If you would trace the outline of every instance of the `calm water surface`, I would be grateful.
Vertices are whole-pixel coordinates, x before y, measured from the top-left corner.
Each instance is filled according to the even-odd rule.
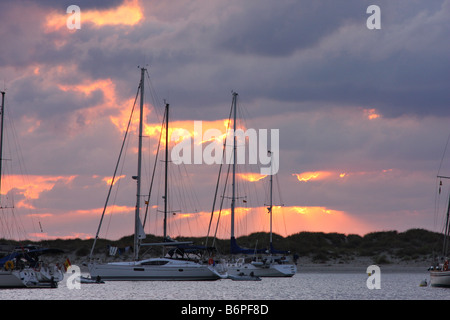
[[[0,300],[7,300],[356,300],[448,300],[450,289],[419,286],[420,282],[426,278],[429,284],[429,274],[425,271],[404,273],[396,272],[385,272],[381,274],[381,289],[368,289],[366,283],[368,274],[357,272],[300,272],[291,278],[264,278],[260,281],[240,281],[222,280],[210,282],[169,282],[165,281],[135,282],[107,282],[103,284],[81,284],[81,289],[69,289],[65,281],[61,282],[57,289],[6,289],[0,290]]]

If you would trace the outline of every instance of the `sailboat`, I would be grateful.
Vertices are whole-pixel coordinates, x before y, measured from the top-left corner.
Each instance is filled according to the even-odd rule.
[[[442,252],[441,261],[438,260],[435,264],[429,268],[430,274],[430,285],[434,287],[450,287],[450,270],[448,256],[449,239],[450,227],[450,194],[449,196],[447,207],[446,217],[443,234],[444,239],[443,244]],[[443,179],[450,179],[450,177],[442,176],[438,176],[438,178]],[[442,180],[440,180],[439,193],[441,192]]]
[[[233,277],[240,276],[267,277],[291,277],[296,274],[297,270],[296,264],[289,259],[288,255],[289,251],[281,251],[274,249],[272,239],[272,216],[273,204],[272,200],[273,174],[270,175],[270,203],[267,209],[270,215],[270,249],[253,249],[241,248],[237,243],[235,236],[235,223],[236,189],[236,136],[233,137],[233,158],[231,207],[231,221],[230,252],[232,255],[237,254],[243,254],[244,256],[234,260],[227,262],[227,273]],[[236,133],[237,115],[237,100],[238,94],[233,91],[232,107],[232,111],[234,115],[234,119],[233,124],[234,128],[233,132]],[[245,255],[254,255],[253,261],[248,262]],[[272,160],[273,153],[269,151]]]
[[[278,250],[273,247],[273,230],[272,226],[273,214],[273,174],[270,175],[269,184],[270,189],[269,198],[270,200],[267,209],[269,214],[270,220],[269,243],[269,248],[264,255],[256,256],[249,264],[245,264],[245,260],[241,258],[236,262],[234,268],[229,268],[230,273],[237,272],[242,272],[243,267],[245,271],[260,277],[291,277],[297,273],[297,267],[295,261],[289,256],[290,252],[285,250]],[[268,151],[271,160],[274,152]]]
[[[62,270],[56,265],[47,265],[39,261],[39,256],[46,253],[59,252],[59,250],[26,246],[17,247],[9,245],[5,245],[0,247],[7,254],[0,259],[0,288],[56,288],[58,284],[64,277]],[[2,91],[2,103],[0,111],[0,120],[1,124],[0,133],[0,190],[1,184],[3,153],[3,140],[5,96],[5,92]],[[0,210],[11,209],[12,207],[0,205]]]
[[[121,262],[99,263],[93,261],[92,256],[96,241],[98,237],[98,231],[90,255],[89,271],[92,279],[100,279],[106,281],[123,280],[132,281],[155,280],[164,280],[168,281],[173,280],[217,280],[227,277],[217,269],[212,259],[208,259],[207,263],[198,262],[186,259],[178,259],[170,257],[166,257],[152,258],[139,260],[139,252],[141,246],[167,246],[176,248],[171,252],[189,252],[189,248],[190,242],[179,242],[171,240],[167,235],[166,221],[167,216],[168,186],[167,180],[168,162],[168,121],[169,104],[165,105],[166,136],[165,183],[164,208],[164,242],[158,243],[146,243],[142,242],[146,237],[140,217],[141,175],[142,142],[143,122],[144,88],[145,75],[146,69],[141,67],[141,76],[139,88],[140,92],[140,114],[137,176],[133,177],[137,182],[137,189],[135,213],[134,219],[135,223],[134,234],[134,259],[131,261]]]

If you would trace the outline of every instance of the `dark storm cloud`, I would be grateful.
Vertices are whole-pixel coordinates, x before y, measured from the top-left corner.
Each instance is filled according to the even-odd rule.
[[[245,9],[234,15],[230,15],[224,22],[220,31],[216,34],[215,41],[222,50],[230,51],[235,53],[244,54],[276,56],[285,56],[314,45],[323,37],[340,27],[344,23],[357,20],[364,16],[366,6],[363,1],[348,1],[344,3],[339,1],[323,1],[319,2],[303,1],[251,1],[245,3]]]
[[[30,76],[14,82],[8,93],[14,97],[14,104],[15,112],[19,115],[26,114],[29,116],[35,116],[39,118],[45,119],[51,116],[56,118],[60,115],[72,114],[75,110],[81,110],[90,106],[96,105],[104,100],[104,94],[99,90],[95,90],[87,96],[68,91],[64,91],[53,85],[48,85],[43,78]]]
[[[418,2],[381,2],[382,30],[369,30],[366,26],[368,2],[319,2],[256,2],[251,1],[238,4],[232,2],[223,8],[223,14],[213,19],[200,10],[182,10],[184,20],[180,22],[180,16],[170,16],[174,23],[169,29],[162,23],[146,30],[156,30],[139,46],[115,52],[113,61],[119,60],[128,50],[128,56],[137,57],[148,49],[152,69],[160,76],[159,83],[163,91],[170,91],[172,99],[179,104],[182,117],[202,114],[208,117],[201,109],[206,108],[217,110],[218,106],[228,104],[228,94],[232,89],[244,95],[249,103],[262,98],[290,102],[298,102],[298,106],[291,104],[292,108],[307,107],[310,102],[314,107],[326,108],[330,105],[353,106],[376,108],[386,117],[396,117],[406,114],[446,114],[450,112],[447,108],[450,64],[447,57],[450,51],[446,21],[449,11],[449,3],[444,1],[435,1],[428,5]],[[289,112],[293,110],[279,108],[276,112]],[[273,110],[258,110],[263,114],[270,114]]]

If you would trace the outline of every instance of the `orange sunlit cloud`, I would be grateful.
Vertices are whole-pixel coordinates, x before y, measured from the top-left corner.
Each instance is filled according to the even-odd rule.
[[[376,109],[364,109],[364,113],[369,120],[372,120],[377,119],[381,117],[381,115],[376,113]]]
[[[308,172],[298,173],[293,173],[292,176],[294,176],[301,182],[307,182],[313,180],[321,180],[325,179],[329,177],[333,174],[332,172],[324,171],[318,171],[316,172]]]
[[[107,105],[111,107],[115,106],[114,103],[116,100],[115,90],[115,86],[111,79],[101,79],[94,81],[88,80],[81,84],[71,85],[64,85],[60,84],[58,85],[59,89],[65,92],[72,91],[81,93],[86,96],[90,96],[93,92],[98,90],[102,91],[105,100]]]
[[[2,194],[6,194],[12,189],[16,188],[20,190],[26,190],[23,192],[25,199],[15,204],[15,206],[25,208],[32,208],[30,205],[25,203],[26,200],[33,199],[37,199],[42,192],[47,191],[52,189],[57,182],[62,182],[66,184],[71,182],[76,176],[27,176],[26,181],[23,176],[17,175],[9,175],[5,180],[9,183],[5,184],[2,184]]]
[[[51,235],[46,232],[49,226],[61,224],[68,225],[75,224],[81,220],[86,219],[96,219],[100,217],[104,209],[102,206],[101,208],[83,209],[64,211],[59,211],[55,214],[51,213],[35,213],[26,215],[30,218],[39,220],[40,232],[28,233],[28,236],[41,239],[54,239],[59,238],[63,239],[78,238],[88,239],[93,237],[95,235],[92,234],[76,232],[71,232],[67,235]],[[105,212],[105,215],[109,216],[113,215],[117,216],[121,215],[126,217],[135,213],[135,206],[126,206],[110,205]]]
[[[105,214],[113,214],[121,213],[126,214],[131,213],[135,211],[135,207],[126,206],[110,205],[105,212]],[[77,217],[81,215],[89,215],[100,216],[105,208],[95,208],[93,209],[84,209],[76,210],[70,213],[71,214],[77,216]]]
[[[324,207],[301,207],[296,206],[292,207],[289,207],[289,210],[291,210],[299,214],[306,214],[304,215],[311,214],[323,213],[326,214],[338,214],[341,212],[337,211],[328,209]]]
[[[227,134],[226,130],[227,120],[201,121],[201,126],[195,127],[194,121],[188,120],[181,121],[170,121],[168,133],[169,135],[169,144],[175,144],[187,139],[191,139],[192,143],[199,145],[207,143],[216,143],[223,144],[223,140]],[[166,138],[165,135],[165,131],[164,127],[161,134],[161,123],[144,123],[143,130],[143,135],[150,138],[161,139],[161,146],[164,147]],[[130,116],[130,110],[126,109],[121,109],[118,115],[110,116],[110,120],[121,132],[125,132]],[[139,117],[138,113],[134,113],[132,120],[133,127],[137,128],[139,123]],[[144,105],[144,114],[148,116],[151,114],[154,106]],[[211,129],[221,133],[217,136],[208,137],[206,133]],[[135,99],[127,101],[124,105],[132,105]]]
[[[293,233],[302,231],[317,232],[336,232],[349,234],[352,233],[363,235],[371,231],[373,227],[352,216],[345,212],[322,207],[295,207],[290,207],[282,208],[288,216],[289,225],[287,222],[286,224],[293,229],[291,229]]]
[[[306,172],[300,173],[293,173],[292,176],[295,176],[299,182],[307,182],[317,180],[333,179],[335,178],[346,179],[353,176],[372,175],[378,175],[385,174],[389,173],[393,171],[393,169],[384,169],[379,171],[371,171],[349,172],[343,172],[335,171],[337,172],[327,171]]]
[[[171,136],[170,127],[173,127],[175,132],[176,130],[179,135],[182,131],[183,133],[178,141],[178,142],[183,139],[190,138],[198,145],[214,141],[219,143],[223,143],[223,139],[227,136],[227,129],[228,119],[221,119],[223,120],[205,121],[197,122],[197,127],[193,121],[177,121],[169,125],[169,134]],[[216,130],[219,134],[216,136],[207,137],[206,134],[208,130]]]
[[[108,184],[106,185],[111,185],[113,178],[111,177],[106,177],[102,179],[104,181]],[[115,184],[119,181],[118,180],[126,177],[125,175],[121,175],[121,176],[116,177],[114,181],[114,185]]]
[[[51,213],[33,213],[35,214],[30,214],[27,216],[38,218],[49,218],[55,216]]]
[[[77,91],[85,94],[86,95],[90,95],[93,91],[101,89],[106,94],[114,94],[114,87],[111,79],[107,78],[109,79],[102,79],[95,81],[86,81],[85,83],[76,85],[58,85],[58,86],[61,90],[66,92],[69,91]]]
[[[127,107],[129,106],[133,106],[134,102],[134,98],[130,98],[130,99],[126,101],[120,105],[124,106],[119,109],[119,113],[116,115],[112,115],[109,117],[111,122],[121,131],[119,132],[125,132],[127,128],[129,122],[130,114],[131,110]],[[137,113],[134,113],[132,118],[131,120],[131,124],[136,127],[139,123],[139,117],[134,115]],[[144,104],[144,114],[150,114],[150,110],[148,106]]]
[[[258,173],[237,173],[238,177],[244,180],[251,182],[255,182],[261,180],[267,176],[268,175],[262,175]]]
[[[85,125],[89,125],[100,119],[103,119],[105,114],[109,115],[109,120],[123,132],[125,131],[128,121],[130,111],[128,106],[132,106],[134,99],[131,99],[123,101],[118,99],[116,92],[116,84],[109,78],[104,79],[92,80],[86,80],[81,83],[70,85],[59,84],[58,87],[61,91],[78,93],[88,98],[95,92],[98,91],[102,91],[102,98],[97,105],[90,105],[74,113],[75,124],[76,124],[81,115]],[[133,117],[133,124],[139,121]],[[74,129],[74,133],[78,132]]]
[[[90,24],[97,27],[116,25],[134,26],[143,19],[143,12],[139,2],[139,0],[125,0],[122,4],[117,7],[108,9],[100,10],[90,9],[92,10],[86,10],[81,7],[80,10],[80,17],[81,27],[82,29],[84,24]],[[46,26],[47,32],[56,31],[63,28],[67,28],[67,20],[71,15],[64,12],[63,13],[54,11],[46,17]]]
[[[229,133],[227,130],[231,129],[228,127],[229,119],[222,119],[210,121],[174,120],[170,119],[168,132],[169,138],[169,144],[176,144],[181,142],[186,139],[191,139],[191,142],[196,146],[208,143],[217,143],[222,146],[225,139]],[[144,104],[144,113],[143,136],[159,139],[162,147],[165,147],[166,135],[164,124],[161,123],[162,119],[158,119],[155,123],[155,118],[157,113],[154,106],[150,104]],[[119,104],[125,106],[130,106],[130,108],[121,108],[117,114],[109,116],[110,120],[121,132],[125,132],[130,120],[130,115],[131,107],[134,103],[134,97]],[[135,110],[131,122],[132,127],[137,129],[139,125],[139,112]],[[71,88],[85,91],[93,86],[80,86],[80,87]],[[150,118],[151,116],[152,121],[145,121]],[[246,129],[241,127],[242,131]],[[238,143],[242,143],[240,140]]]

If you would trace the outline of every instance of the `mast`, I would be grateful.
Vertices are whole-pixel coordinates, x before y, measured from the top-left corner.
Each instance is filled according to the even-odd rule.
[[[235,235],[234,231],[235,225],[234,226],[235,220],[235,204],[236,200],[235,193],[235,189],[236,157],[236,118],[237,118],[236,114],[236,110],[237,98],[238,94],[235,92],[233,92],[233,103],[234,115],[234,119],[233,128],[234,126],[233,135],[233,161],[232,182],[232,191],[231,212],[231,238],[233,242]]]
[[[136,200],[135,217],[135,222],[134,245],[134,257],[136,261],[139,258],[140,232],[142,228],[140,220],[140,204],[141,182],[141,176],[142,154],[142,149],[143,127],[143,116],[144,94],[144,77],[146,69],[141,67],[140,95],[140,109],[139,136],[138,157],[137,178],[136,176],[137,184]]]
[[[169,114],[169,105],[170,104],[166,103],[166,121],[165,128],[166,126],[165,147],[165,184],[164,205],[164,228],[163,241],[166,241],[167,237],[167,217],[168,195],[168,136]]]
[[[0,207],[1,205],[1,184],[2,172],[3,152],[3,139],[4,119],[4,104],[5,92],[3,91],[1,91],[2,97],[2,103],[0,113],[1,111],[1,120],[0,143]]]
[[[450,205],[450,195],[449,195],[447,211],[446,215],[446,219],[444,235],[443,252],[443,256],[445,257],[447,256],[449,241],[449,223]]]
[[[269,205],[268,209],[270,216],[270,240],[269,238],[270,244],[270,253],[272,250],[272,218],[273,200],[273,180],[272,167],[273,169],[272,162],[273,158],[272,157],[272,153],[269,149],[268,153],[271,158],[271,165],[270,184],[270,192]]]

